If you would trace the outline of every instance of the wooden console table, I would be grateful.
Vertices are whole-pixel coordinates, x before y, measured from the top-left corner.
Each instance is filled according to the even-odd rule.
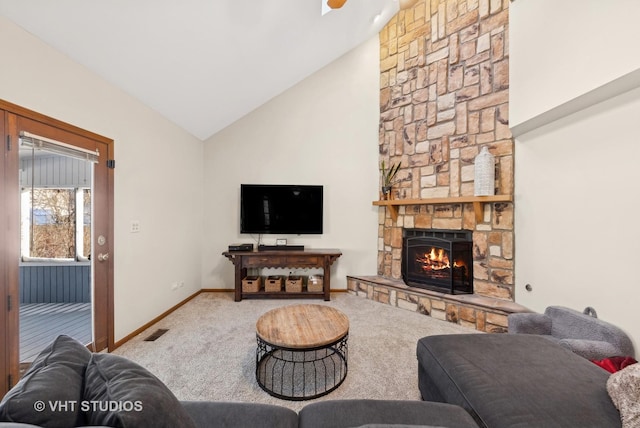
[[[330,301],[330,279],[331,273],[330,268],[334,261],[342,255],[341,251],[336,249],[311,249],[307,250],[284,250],[262,251],[229,251],[221,253],[235,265],[235,301],[240,301],[244,298],[322,298],[326,301]],[[288,292],[284,291],[278,292],[266,292],[262,290],[257,292],[247,293],[242,292],[242,281],[247,275],[247,268],[323,268],[323,292]]]

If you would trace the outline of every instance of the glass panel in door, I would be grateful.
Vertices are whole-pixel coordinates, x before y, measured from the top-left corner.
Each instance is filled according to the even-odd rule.
[[[86,344],[92,343],[92,268],[91,251],[93,162],[47,150],[39,149],[24,143],[21,138],[19,175],[20,191],[20,236],[21,248],[19,266],[20,308],[20,359],[21,371],[25,370],[41,350],[60,334],[66,334]]]

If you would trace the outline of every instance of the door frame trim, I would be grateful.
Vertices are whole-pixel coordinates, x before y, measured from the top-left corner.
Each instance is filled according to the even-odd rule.
[[[107,213],[108,219],[106,226],[111,256],[108,261],[106,272],[106,343],[97,343],[97,338],[95,332],[93,341],[94,351],[100,351],[106,348],[109,352],[115,349],[114,330],[114,270],[113,266],[114,210],[114,168],[106,168]],[[0,110],[4,110],[6,119],[0,129],[4,129],[3,136],[10,135],[11,131],[7,121],[12,114],[68,133],[74,134],[82,138],[95,141],[107,149],[107,153],[101,153],[101,164],[114,159],[114,140],[59,120],[0,99]],[[19,379],[10,354],[12,349],[7,349],[6,355],[0,357],[0,371],[2,382],[0,386],[0,398],[7,391],[3,380],[12,374],[14,385]],[[15,307],[19,304],[19,295],[11,291],[11,284],[4,284],[2,295],[10,295]],[[4,277],[10,274],[9,258],[2,261],[3,265],[0,269],[0,273],[4,272]],[[0,336],[2,340],[2,346],[11,344],[11,338],[4,331]],[[17,142],[12,141],[12,150],[17,150]],[[0,192],[4,198],[8,197],[6,192]],[[8,167],[6,158],[4,161],[4,169]],[[2,311],[6,314],[6,308]]]

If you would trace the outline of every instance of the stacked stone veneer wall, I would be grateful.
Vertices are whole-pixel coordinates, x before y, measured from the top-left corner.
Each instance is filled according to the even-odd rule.
[[[399,12],[380,33],[380,63],[381,71],[379,152],[386,164],[400,161],[402,165],[392,192],[395,199],[409,199],[472,196],[474,192],[474,159],[484,145],[496,158],[496,194],[513,195],[513,140],[508,127],[508,74],[508,0],[421,0],[412,9]],[[514,300],[514,253],[513,205],[509,203],[485,204],[484,221],[476,222],[472,204],[433,204],[401,206],[396,222],[383,206],[379,210],[378,275],[385,278],[401,279],[402,228],[464,229],[473,230],[474,272],[474,290],[477,295],[493,299]]]

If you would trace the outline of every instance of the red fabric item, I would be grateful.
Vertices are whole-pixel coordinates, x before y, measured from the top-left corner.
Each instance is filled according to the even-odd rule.
[[[606,370],[610,372],[610,373],[614,373],[630,365],[637,363],[637,361],[631,357],[617,356],[598,360],[592,360],[592,362]]]

